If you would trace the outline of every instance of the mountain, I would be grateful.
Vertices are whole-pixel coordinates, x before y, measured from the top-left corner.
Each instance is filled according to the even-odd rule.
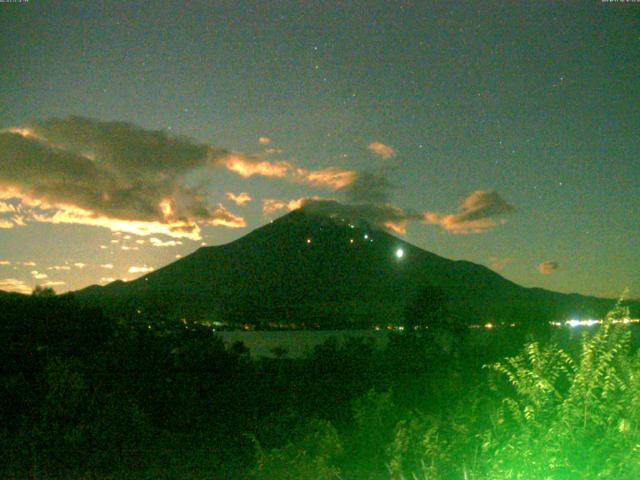
[[[192,254],[133,281],[127,282],[117,281],[103,287],[92,286],[74,293],[81,301],[101,305],[112,313],[132,315],[155,315],[211,321],[271,323],[326,327],[364,326],[401,322],[403,309],[427,285],[442,286],[449,299],[449,308],[471,323],[490,321],[533,321],[560,320],[575,316],[601,316],[614,304],[614,300],[571,294],[562,294],[537,288],[524,288],[504,278],[486,267],[466,261],[452,261],[419,248],[363,222],[351,223],[346,219],[326,217],[303,210],[296,210],[226,245],[200,248]]]

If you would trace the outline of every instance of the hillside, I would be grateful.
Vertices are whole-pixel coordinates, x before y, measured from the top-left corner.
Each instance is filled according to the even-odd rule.
[[[448,294],[451,308],[470,322],[497,321],[540,321],[561,319],[577,315],[601,315],[611,307],[613,300],[524,288],[504,278],[486,267],[465,261],[452,261],[416,247],[383,231],[372,229],[367,223],[350,224],[346,220],[332,219],[296,210],[226,245],[200,248],[192,254],[131,282],[117,281],[103,287],[93,286],[75,293],[82,301],[101,304],[108,310],[135,315],[158,312],[171,317],[230,322],[295,324],[318,327],[383,324],[399,322],[405,305],[427,284],[442,286]],[[399,248],[403,255],[397,258]]]

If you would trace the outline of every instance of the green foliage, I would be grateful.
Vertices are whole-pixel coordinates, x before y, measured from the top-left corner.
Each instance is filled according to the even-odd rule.
[[[330,422],[315,419],[307,422],[292,435],[293,439],[284,446],[265,452],[257,445],[257,465],[252,474],[252,478],[259,480],[328,480],[341,478],[339,469],[335,465],[335,460],[342,451],[342,444],[336,430]]]
[[[607,317],[604,323],[595,334],[583,337],[580,354],[574,359],[557,347],[540,348],[536,343],[527,344],[522,354],[490,367],[506,378],[511,387],[497,413],[495,428],[488,432],[483,446],[488,478],[495,479],[630,479],[640,477],[640,422],[640,380],[638,376],[640,365],[638,357],[630,351],[630,335],[625,326],[613,322],[629,315],[619,304]]]
[[[399,410],[395,404],[390,391],[384,392],[379,392],[371,390],[364,395],[352,401],[353,427],[353,433],[349,439],[347,448],[350,467],[364,477],[375,472],[381,474],[386,471],[385,461],[386,453],[386,446],[392,441],[396,424],[400,419]]]
[[[379,352],[367,339],[330,340],[301,358],[288,358],[283,350],[274,358],[254,359],[242,344],[228,347],[206,327],[147,317],[144,323],[108,320],[98,311],[79,306],[71,296],[42,296],[11,297],[0,330],[0,448],[3,453],[0,474],[3,478],[181,478],[328,479],[459,480],[634,480],[640,477],[640,357],[631,344],[629,330],[618,321],[628,314],[620,305],[608,315],[606,322],[568,349],[536,339],[519,350],[509,344],[474,345],[456,358],[443,353],[429,334],[391,336],[387,350]],[[479,365],[504,358],[482,370]],[[247,435],[255,439],[255,452]]]

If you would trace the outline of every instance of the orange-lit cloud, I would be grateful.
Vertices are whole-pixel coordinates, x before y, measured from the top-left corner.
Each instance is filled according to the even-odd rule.
[[[376,155],[380,157],[385,160],[391,159],[396,156],[396,152],[393,148],[378,141],[374,141],[368,145],[368,149]]]
[[[36,279],[43,279],[48,278],[48,275],[44,273],[37,271],[31,271],[31,275]]]
[[[242,192],[237,195],[231,192],[227,192],[225,196],[231,201],[240,206],[244,206],[253,200],[251,196],[246,192]]]
[[[556,261],[547,261],[540,263],[537,268],[540,273],[545,274],[551,274],[558,270],[559,268],[559,263]]]
[[[289,162],[283,161],[272,162],[251,157],[239,154],[230,154],[226,156],[225,165],[227,169],[243,177],[247,178],[256,175],[267,177],[285,178],[294,167]]]
[[[228,152],[158,131],[145,130],[124,122],[104,122],[78,117],[36,123],[26,128],[0,131],[0,199],[12,199],[27,207],[28,216],[22,217],[13,212],[5,212],[6,203],[0,207],[4,213],[14,214],[11,219],[1,218],[3,226],[20,225],[23,220],[92,225],[139,235],[164,234],[175,237],[200,239],[199,225],[244,226],[244,220],[220,207],[207,203],[205,191],[187,185],[185,178],[192,171],[221,163]]]
[[[284,179],[297,183],[307,184],[315,187],[336,190],[347,186],[357,178],[357,172],[333,167],[317,170],[310,170],[296,167],[288,161],[270,161],[255,157],[234,153],[226,156],[224,163],[227,169],[245,178],[259,176]]]
[[[154,269],[153,267],[145,266],[131,266],[128,270],[129,273],[148,273],[153,271]]]
[[[201,228],[205,225],[238,228],[247,226],[245,220],[219,204],[211,204],[204,183],[194,188],[193,172],[224,168],[245,178],[256,176],[279,179],[323,189],[340,190],[354,183],[359,178],[356,171],[335,167],[314,170],[303,168],[288,160],[269,161],[265,153],[251,156],[199,143],[161,131],[146,130],[126,122],[104,122],[79,116],[33,123],[23,127],[0,131],[0,228],[12,228],[32,222],[87,225],[140,236],[164,235],[175,238],[201,240]],[[226,197],[240,206],[246,205],[252,198],[243,192],[237,195],[230,193]],[[260,144],[267,145],[272,142],[268,137],[260,137]],[[279,153],[277,149],[269,149],[271,153]]]
[[[302,169],[296,169],[294,177],[295,181],[308,184],[315,187],[328,188],[334,190],[342,189],[355,181],[358,177],[357,172],[350,170],[345,170],[334,167],[313,171]]]
[[[272,141],[272,139],[268,137],[264,136],[262,136],[258,138],[258,142],[262,145],[266,145],[271,143]]]
[[[450,214],[442,214],[426,211],[423,215],[423,221],[428,224],[435,224],[454,234],[467,234],[482,233],[495,227],[500,224],[505,224],[506,220],[498,217],[513,212],[514,208],[510,205],[495,191],[475,191],[463,199],[460,204],[458,213]]]
[[[30,294],[32,290],[24,281],[12,278],[7,278],[3,279],[0,279],[0,290],[25,294]]]
[[[513,258],[508,257],[504,258],[492,257],[488,260],[490,260],[490,267],[495,270],[501,270],[507,266],[515,261]]]
[[[181,241],[172,240],[164,241],[155,237],[151,237],[149,240],[150,244],[155,247],[172,247],[180,245],[182,245]]]
[[[278,199],[263,199],[262,204],[262,208],[263,214],[267,215],[284,210],[291,211],[303,207],[308,201],[316,201],[329,200],[316,196],[309,197],[302,197],[286,201]]]

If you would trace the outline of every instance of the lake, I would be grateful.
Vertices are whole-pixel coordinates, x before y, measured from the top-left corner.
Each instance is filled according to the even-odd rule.
[[[251,355],[259,357],[264,356],[273,357],[272,348],[281,347],[287,349],[287,356],[291,358],[302,357],[306,349],[312,349],[333,337],[342,342],[349,338],[358,337],[367,337],[372,338],[377,348],[384,348],[388,341],[387,331],[377,331],[369,328],[368,330],[302,330],[248,331],[238,330],[217,332],[225,343],[230,345],[237,341],[242,341],[246,347],[250,349]]]
[[[287,351],[287,358],[298,358],[304,355],[305,351],[323,343],[334,336],[340,343],[351,337],[364,337],[371,338],[376,348],[384,348],[388,342],[388,330],[381,330],[369,329],[365,330],[299,330],[249,331],[237,330],[216,332],[228,346],[239,340],[250,350],[252,357],[273,357],[272,349],[276,347],[284,347]],[[471,343],[477,348],[488,348],[491,344],[508,336],[510,329],[506,328],[480,329],[471,329],[467,341]],[[560,343],[564,345],[579,340],[582,334],[586,332],[591,333],[597,331],[598,326],[573,328],[565,327],[558,327],[561,334]],[[633,343],[640,348],[640,325],[630,325],[629,329],[633,332]]]

